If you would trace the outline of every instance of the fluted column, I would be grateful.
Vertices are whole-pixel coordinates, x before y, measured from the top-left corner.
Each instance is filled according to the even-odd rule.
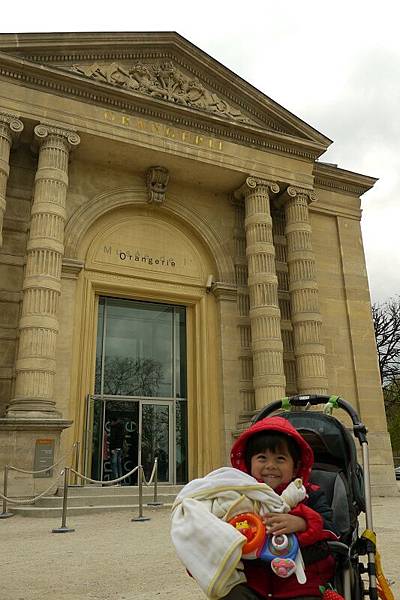
[[[255,403],[253,381],[253,360],[251,344],[251,329],[249,313],[248,267],[246,254],[245,217],[245,209],[242,196],[238,199],[234,197],[233,202],[235,210],[235,225],[233,237],[235,246],[235,252],[234,256],[235,266],[235,276],[237,288],[237,306],[239,315],[240,351],[239,359],[240,371],[240,385],[239,389],[240,405],[246,415],[253,414],[255,409]]]
[[[2,235],[4,214],[6,209],[6,190],[9,174],[9,162],[10,152],[13,142],[23,130],[23,124],[16,116],[6,113],[0,113],[0,248],[2,247],[3,241]]]
[[[327,381],[325,365],[325,349],[321,341],[321,331],[322,321],[319,306],[318,288],[315,269],[315,260],[312,248],[311,229],[308,203],[315,200],[315,195],[313,191],[295,187],[290,185],[283,196],[286,220],[287,256],[289,279],[289,288],[294,339],[294,349],[296,361],[297,387],[299,393],[320,394],[327,394]]]
[[[253,359],[253,379],[256,408],[261,408],[266,404],[285,395],[285,380],[283,362],[283,347],[281,333],[277,278],[275,263],[275,253],[272,234],[272,221],[270,209],[270,193],[277,193],[279,189],[278,184],[249,176],[239,192],[244,197],[245,212],[246,253],[248,264],[248,283],[250,302],[250,311],[249,309]]]
[[[56,364],[55,360],[58,325],[57,311],[61,289],[61,270],[64,251],[64,228],[66,217],[65,207],[68,184],[68,163],[70,150],[79,144],[80,138],[75,132],[44,124],[34,127],[35,138],[39,145],[39,155],[31,217],[30,233],[27,248],[27,261],[23,287],[23,298],[18,357],[16,364],[16,379],[15,396],[7,410],[7,417],[39,417],[58,418],[53,387]]]

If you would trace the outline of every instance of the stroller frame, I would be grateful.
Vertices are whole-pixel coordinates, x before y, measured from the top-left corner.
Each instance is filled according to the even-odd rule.
[[[369,455],[366,426],[362,423],[357,413],[350,403],[338,396],[320,395],[294,395],[271,403],[259,411],[252,419],[252,424],[278,411],[292,411],[292,407],[298,407],[303,412],[312,406],[325,405],[331,414],[333,408],[339,408],[345,411],[352,420],[354,437],[358,439],[362,452],[363,482],[365,505],[365,510],[361,508],[359,512],[365,512],[366,527],[367,531],[373,532],[373,523],[371,497],[371,490],[369,466]],[[330,549],[342,566],[342,580],[340,586],[346,600],[362,600],[365,596],[372,600],[378,600],[378,593],[376,571],[376,549],[374,541],[367,539],[361,548],[359,543],[356,549],[342,542],[328,541]],[[364,590],[364,582],[361,578],[362,573],[368,573],[368,590]],[[358,556],[367,556],[367,565],[358,560]],[[353,444],[355,449],[354,440],[351,438]],[[357,595],[353,595],[354,589]]]

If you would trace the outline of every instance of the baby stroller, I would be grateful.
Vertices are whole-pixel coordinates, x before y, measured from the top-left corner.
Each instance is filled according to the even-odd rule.
[[[314,451],[315,461],[310,481],[322,487],[333,509],[334,519],[341,541],[328,542],[336,558],[337,565],[334,586],[347,600],[362,600],[365,596],[372,600],[378,600],[378,596],[383,599],[390,600],[393,596],[380,568],[379,556],[376,552],[375,536],[373,530],[369,470],[367,430],[354,409],[348,402],[337,396],[313,395],[296,395],[269,404],[252,418],[254,423],[278,411],[280,416],[286,418],[303,436]],[[361,446],[363,467],[358,464],[355,441],[349,430],[331,414],[334,408],[339,408],[345,411],[352,420],[354,437],[358,439]],[[365,512],[366,530],[360,537],[359,532],[359,514]],[[323,404],[323,409],[310,411],[306,409]]]

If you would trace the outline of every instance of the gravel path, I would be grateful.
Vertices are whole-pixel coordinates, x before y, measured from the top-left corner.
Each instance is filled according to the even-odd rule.
[[[145,522],[131,522],[132,515],[131,511],[74,517],[68,519],[67,525],[76,528],[74,533],[52,534],[51,529],[60,525],[60,519],[14,517],[0,521],[0,600],[200,600],[204,600],[204,596],[176,558],[169,536],[169,510],[161,508],[147,508],[144,514],[152,519]],[[394,582],[392,588],[395,598],[400,598],[400,588],[398,532],[400,528],[400,495],[399,498],[377,498],[374,502],[374,524],[387,578]]]

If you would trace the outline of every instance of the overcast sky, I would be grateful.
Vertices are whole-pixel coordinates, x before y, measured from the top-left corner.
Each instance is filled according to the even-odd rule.
[[[237,0],[202,1],[154,0],[143,2],[113,0],[108,2],[88,0],[60,2],[20,0],[16,5],[8,1],[1,7],[0,32],[102,31],[176,31],[335,142],[321,159],[352,171],[380,178],[374,188],[363,196],[363,233],[372,300],[381,302],[400,292],[400,42],[398,1],[318,0],[251,0],[241,3]]]

